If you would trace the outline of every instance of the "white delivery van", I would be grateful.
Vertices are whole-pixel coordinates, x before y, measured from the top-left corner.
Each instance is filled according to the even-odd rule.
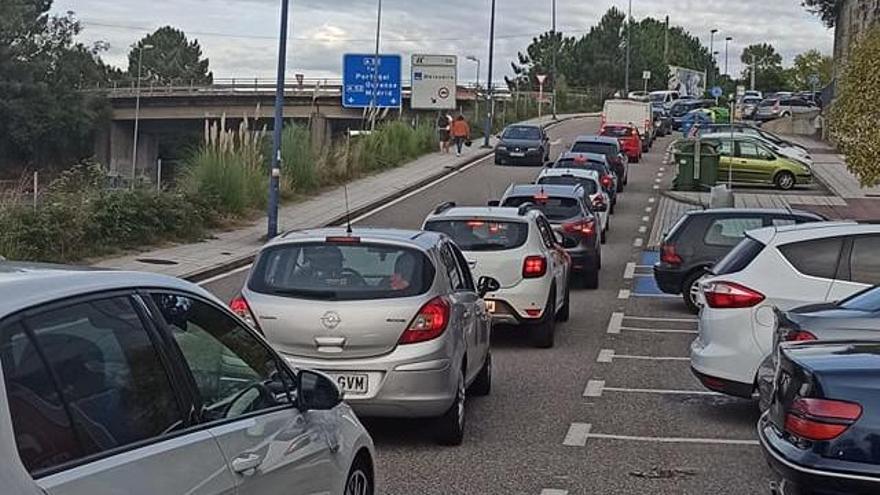
[[[632,124],[638,129],[642,138],[643,146],[643,151],[647,151],[654,138],[654,131],[652,109],[650,103],[631,100],[613,99],[605,101],[601,121],[602,128],[608,124]]]

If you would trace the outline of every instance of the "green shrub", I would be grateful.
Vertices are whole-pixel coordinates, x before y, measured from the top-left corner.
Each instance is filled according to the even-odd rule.
[[[282,177],[284,181],[284,190],[293,192],[306,193],[312,192],[321,184],[316,168],[317,155],[313,151],[309,129],[304,126],[294,124],[285,127],[282,136],[281,154],[282,158]]]
[[[266,207],[266,193],[268,186],[268,174],[264,172],[265,168],[246,152],[205,148],[200,148],[186,162],[186,169],[180,185],[182,191],[191,196],[197,196],[213,202],[220,212],[227,215],[242,215],[252,209]]]

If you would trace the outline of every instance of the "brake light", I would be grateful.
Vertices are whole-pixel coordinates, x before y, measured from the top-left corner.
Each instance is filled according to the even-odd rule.
[[[262,332],[252,312],[248,303],[244,297],[239,294],[232,299],[229,304],[231,311],[245,321],[248,325],[262,333]]]
[[[466,223],[468,227],[473,228],[477,228],[481,227],[485,225],[485,223],[481,221],[469,221]]]
[[[833,439],[839,436],[861,416],[862,408],[860,404],[842,401],[808,398],[801,398],[795,400],[785,418],[784,427],[786,431],[798,437],[815,441],[825,441]]]
[[[675,245],[671,244],[661,244],[661,253],[660,260],[664,263],[677,266],[682,264],[683,260],[680,255],[677,254]]]
[[[800,342],[815,341],[819,339],[813,334],[807,331],[801,330],[796,331],[792,331],[787,333],[783,336],[783,340],[787,342]]]
[[[539,278],[545,276],[547,269],[547,262],[545,257],[541,256],[527,256],[523,262],[522,274],[523,278]]]
[[[612,187],[613,183],[613,178],[609,175],[605,175],[601,178],[601,182],[604,187],[608,188]]]
[[[330,236],[325,238],[326,243],[349,243],[353,244],[360,243],[360,238],[353,236]]]
[[[732,309],[753,307],[762,302],[766,298],[763,294],[742,285],[730,282],[714,282],[703,285],[703,291],[707,305],[712,308],[719,309]]]
[[[409,344],[423,342],[435,339],[441,335],[445,330],[449,322],[450,308],[449,304],[444,297],[436,297],[425,304],[420,310],[408,327],[401,336],[398,343],[401,344]]]
[[[578,222],[567,223],[562,225],[563,231],[569,233],[585,235],[592,235],[595,231],[595,222],[591,220],[576,221]]]

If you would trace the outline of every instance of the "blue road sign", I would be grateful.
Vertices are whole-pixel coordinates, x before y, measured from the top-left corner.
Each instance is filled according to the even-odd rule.
[[[723,94],[723,89],[720,87],[716,86],[711,89],[710,93],[713,98],[720,98]]]
[[[402,63],[400,55],[390,55],[380,54],[378,58],[378,73],[374,69],[376,60],[375,55],[367,54],[345,54],[343,58],[343,82],[342,103],[345,108],[366,108],[371,106],[371,101],[375,96],[375,106],[379,108],[397,108],[401,106],[401,81]]]

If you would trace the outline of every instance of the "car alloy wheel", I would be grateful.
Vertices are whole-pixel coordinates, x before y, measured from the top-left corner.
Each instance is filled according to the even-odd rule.
[[[444,415],[439,418],[438,426],[436,432],[436,440],[440,445],[456,446],[461,444],[464,436],[466,391],[464,373],[464,369],[461,369],[458,374],[455,399],[451,406]]]
[[[360,466],[356,466],[349,475],[349,477],[346,483],[345,495],[371,495],[372,491],[371,484],[367,475]]]
[[[778,174],[775,180],[775,182],[778,188],[784,190],[789,190],[793,188],[796,182],[794,175],[790,172],[784,171]]]

